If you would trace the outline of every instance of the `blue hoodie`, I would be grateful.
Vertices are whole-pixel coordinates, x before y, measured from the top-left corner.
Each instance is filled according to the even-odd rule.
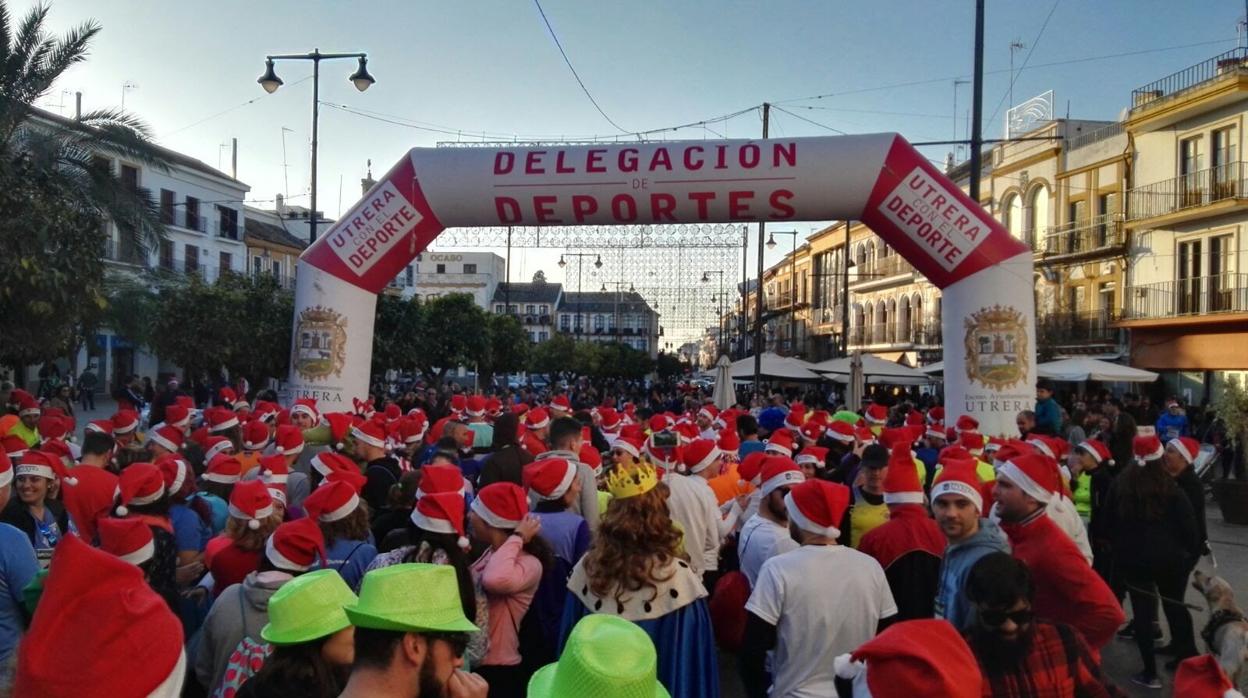
[[[1188,435],[1188,419],[1185,414],[1173,415],[1167,410],[1159,418],[1156,423],[1156,434],[1163,443],[1167,443],[1172,440],[1179,437]]]
[[[986,519],[980,519],[978,531],[966,541],[948,546],[942,560],[935,604],[935,616],[947,620],[960,631],[967,630],[973,618],[970,604],[965,595],[965,585],[969,572],[976,562],[989,553],[998,552],[1010,553],[1010,548],[1006,536],[996,524]]]

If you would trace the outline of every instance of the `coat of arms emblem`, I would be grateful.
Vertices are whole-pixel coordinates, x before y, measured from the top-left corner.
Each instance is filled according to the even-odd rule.
[[[965,320],[965,366],[967,380],[978,382],[995,390],[1004,390],[1020,383],[1027,376],[1030,353],[1023,313],[1011,307],[995,305],[989,308],[982,308]]]
[[[317,306],[305,309],[299,315],[295,329],[295,343],[293,361],[295,372],[304,380],[316,380],[340,376],[346,362],[347,320],[343,315],[331,309]]]

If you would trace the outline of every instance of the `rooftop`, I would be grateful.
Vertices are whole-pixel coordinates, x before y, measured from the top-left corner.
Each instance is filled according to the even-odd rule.
[[[654,311],[641,295],[635,292],[620,292],[608,291],[602,292],[565,293],[559,307],[559,311],[584,313],[605,312],[613,313],[617,311],[625,313],[648,312]]]
[[[284,227],[262,221],[249,216],[245,220],[244,234],[246,242],[256,239],[270,243],[302,250],[307,247],[307,242],[302,238],[296,236],[287,231]]]
[[[557,302],[562,291],[562,285],[558,283],[544,282],[504,282],[497,285],[492,302],[501,303],[508,302],[512,304],[521,303],[546,303],[553,304]]]

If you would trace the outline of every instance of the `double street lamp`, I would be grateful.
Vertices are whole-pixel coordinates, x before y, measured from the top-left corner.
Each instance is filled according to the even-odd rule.
[[[603,265],[600,255],[592,253],[568,253],[564,252],[560,257],[558,265],[561,269],[566,268],[567,264],[565,257],[576,257],[578,260],[578,299],[576,305],[577,309],[576,320],[573,330],[578,336],[581,332],[582,315],[581,313],[582,289],[583,275],[582,277],[583,263],[583,259],[591,256],[595,257],[594,268],[601,269]]]
[[[777,245],[774,236],[778,234],[792,236],[792,242],[790,280],[790,325],[789,338],[792,343],[790,354],[796,354],[796,314],[797,292],[796,263],[796,242],[799,231],[771,231],[766,246],[770,250],[774,250]],[[760,280],[760,296],[761,294],[761,278]]]
[[[367,57],[365,53],[321,53],[318,48],[309,53],[270,55],[266,56],[266,72],[256,81],[271,95],[284,83],[275,71],[274,64],[276,60],[308,60],[313,62],[313,99],[311,157],[311,181],[309,227],[310,227],[309,244],[314,243],[317,236],[317,162],[319,107],[319,63],[323,60],[344,59],[353,58],[358,60],[358,69],[348,78],[361,93],[366,90],[376,81],[367,70]]]
[[[721,354],[724,353],[724,337],[725,333],[723,305],[725,300],[724,289],[723,291],[724,270],[711,270],[709,271],[704,271],[700,281],[703,283],[709,283],[711,274],[716,274],[719,278],[719,292],[716,297],[718,299],[719,307],[717,319],[717,352]]]

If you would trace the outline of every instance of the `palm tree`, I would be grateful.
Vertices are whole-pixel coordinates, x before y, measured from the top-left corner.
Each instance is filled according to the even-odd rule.
[[[56,39],[44,29],[50,6],[36,5],[15,28],[6,3],[0,0],[0,174],[40,178],[56,189],[76,192],[75,200],[81,212],[97,220],[111,220],[118,225],[121,249],[154,250],[165,234],[158,207],[146,189],[124,183],[112,170],[109,158],[122,158],[163,172],[169,168],[160,150],[151,142],[148,128],[140,119],[119,109],[103,109],[82,114],[77,120],[68,120],[34,109],[33,104],[48,93],[57,79],[70,67],[86,59],[90,42],[102,29],[95,21],[87,21]],[[105,238],[101,228],[101,248]]]

